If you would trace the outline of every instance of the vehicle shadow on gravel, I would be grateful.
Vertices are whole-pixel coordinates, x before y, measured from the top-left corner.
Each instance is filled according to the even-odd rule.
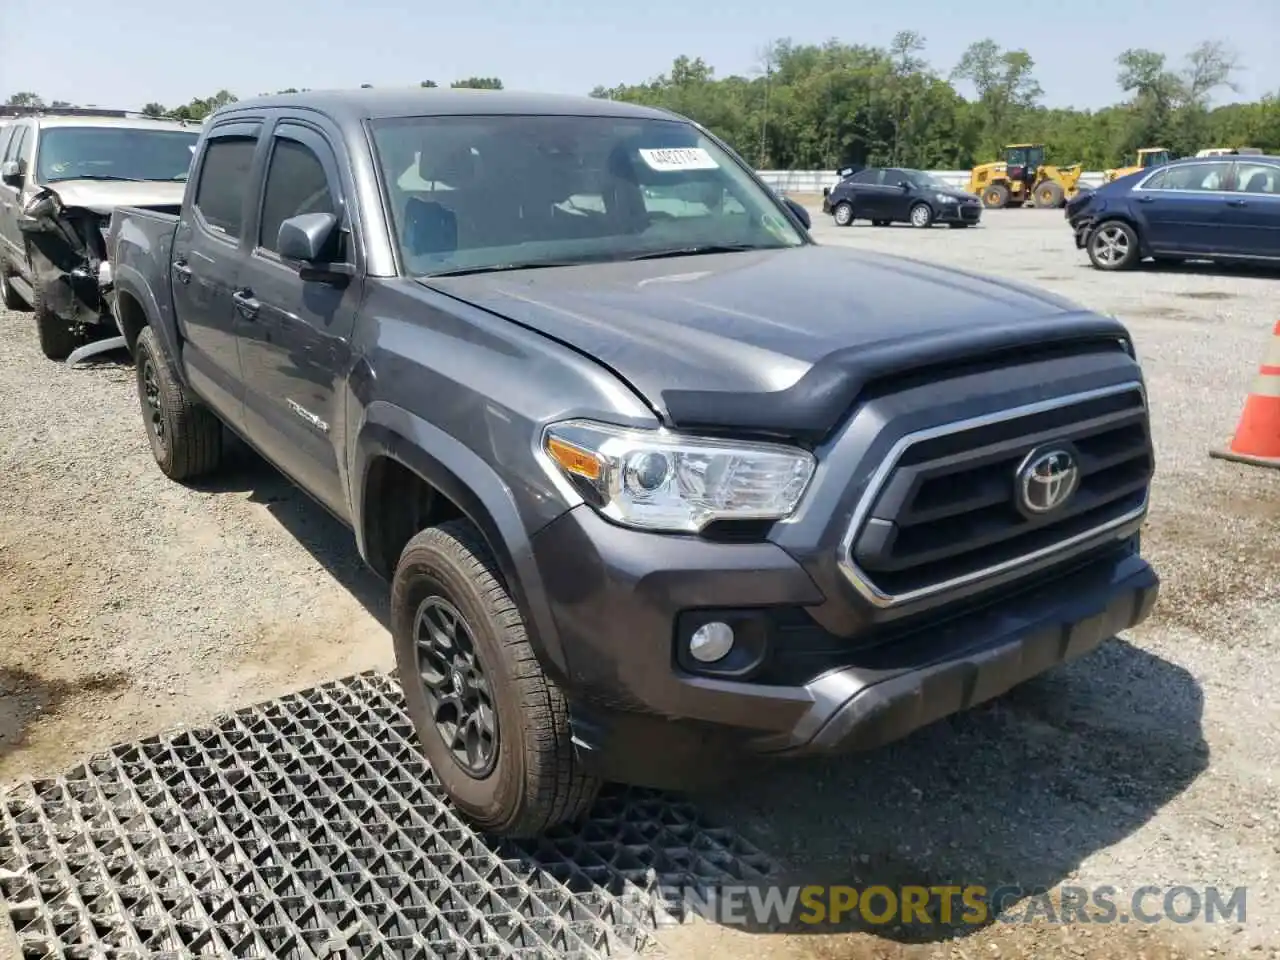
[[[1062,884],[1086,858],[1136,832],[1207,769],[1209,752],[1202,730],[1203,692],[1190,673],[1117,637],[1090,656],[1027,683],[994,702],[926,728],[903,741],[866,754],[752,770],[744,784],[697,800],[716,820],[735,828],[783,866],[780,885],[848,885],[864,891],[868,886],[985,887],[989,894],[1015,886],[1026,895]],[[811,923],[815,916],[800,903],[789,925],[773,919],[734,925],[753,932],[813,934],[862,931],[902,943],[934,942],[976,932],[994,920],[976,922],[957,894],[949,923],[944,920],[936,897],[929,900],[929,923],[870,923],[853,909],[839,923]],[[872,901],[872,917],[885,911],[884,898]],[[1007,909],[1021,898],[1000,898]]]
[[[224,431],[224,460],[218,472],[207,479],[191,484],[192,488],[208,493],[248,493],[251,502],[262,505],[333,577],[381,623],[389,623],[389,588],[359,557],[352,532],[260,456],[228,431]]]
[[[878,751],[827,760],[747,765],[740,779],[720,790],[689,797],[710,821],[742,836],[782,868],[770,885],[925,886],[983,886],[992,891],[1016,885],[1025,892],[1052,888],[1071,875],[1083,860],[1138,830],[1207,768],[1209,752],[1202,731],[1203,692],[1190,673],[1123,640],[1112,639],[1092,655],[1021,686],[999,700],[943,721]],[[235,441],[225,470],[198,488],[211,492],[249,493],[374,617],[387,624],[387,585],[361,564],[350,532],[257,455]],[[932,923],[872,925],[853,912],[838,924],[747,922],[734,925],[752,932],[813,934],[864,931],[901,943],[934,942],[978,931],[984,924],[964,923],[959,899],[949,923],[931,906]],[[715,852],[688,850],[679,855],[663,847],[654,866],[664,883],[689,872],[691,863]],[[522,853],[538,863],[536,850]]]

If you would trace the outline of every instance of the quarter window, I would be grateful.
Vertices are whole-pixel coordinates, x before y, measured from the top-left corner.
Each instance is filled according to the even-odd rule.
[[[275,143],[266,180],[258,244],[264,250],[278,251],[278,235],[281,224],[289,218],[310,213],[338,213],[325,170],[320,160],[310,148],[299,142],[279,137]]]
[[[1261,164],[1248,164],[1240,163],[1237,168],[1237,175],[1235,181],[1235,190],[1239,192],[1268,194],[1280,194],[1280,166]]]
[[[255,137],[227,136],[210,141],[206,147],[194,204],[206,223],[217,232],[238,238],[243,225],[243,210],[251,164],[257,141]]]

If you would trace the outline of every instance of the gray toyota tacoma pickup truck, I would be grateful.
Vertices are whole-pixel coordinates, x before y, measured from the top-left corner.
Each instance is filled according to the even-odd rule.
[[[450,799],[481,828],[528,836],[581,816],[604,780],[688,789],[732,773],[745,754],[779,757],[870,748],[994,696],[1144,620],[1156,600],[1159,579],[1138,551],[1154,464],[1143,378],[1125,327],[1044,292],[908,260],[814,244],[802,209],[772,193],[730,149],[700,126],[665,111],[601,100],[480,91],[358,91],[265,97],[218,110],[202,131],[180,215],[120,209],[109,232],[117,321],[132,349],[145,428],[161,471],[181,482],[217,469],[226,426],[352,529],[361,557],[391,583],[390,624],[404,695],[427,757]]]

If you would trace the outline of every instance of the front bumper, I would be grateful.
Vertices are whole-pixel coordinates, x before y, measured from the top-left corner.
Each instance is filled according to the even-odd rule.
[[[586,766],[604,778],[676,789],[722,778],[742,752],[782,756],[868,749],[900,738],[917,728],[986,700],[1062,662],[1079,656],[1147,617],[1158,594],[1158,577],[1138,553],[1136,536],[1113,542],[1030,584],[956,611],[929,611],[880,634],[841,638],[825,631],[803,611],[825,600],[813,581],[789,553],[773,543],[714,543],[694,538],[660,536],[616,527],[583,506],[558,519],[534,537],[534,553],[568,661],[567,685],[577,746]],[[747,625],[738,632],[746,644],[770,648],[763,660],[740,677],[709,676],[688,665],[682,643],[698,620],[726,619]]]
[[[970,223],[980,223],[983,208],[980,203],[972,204],[941,204],[937,206],[937,211],[934,222],[943,223],[959,222]]]
[[[1094,220],[1091,218],[1081,218],[1071,222],[1076,249],[1086,249],[1094,224]]]

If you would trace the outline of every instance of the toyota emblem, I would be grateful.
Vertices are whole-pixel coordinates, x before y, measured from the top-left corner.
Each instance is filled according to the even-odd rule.
[[[1026,457],[1016,475],[1016,485],[1019,504],[1023,511],[1034,516],[1047,514],[1063,506],[1077,490],[1080,478],[1080,471],[1074,455],[1067,449],[1056,447],[1049,449],[1034,450]]]

